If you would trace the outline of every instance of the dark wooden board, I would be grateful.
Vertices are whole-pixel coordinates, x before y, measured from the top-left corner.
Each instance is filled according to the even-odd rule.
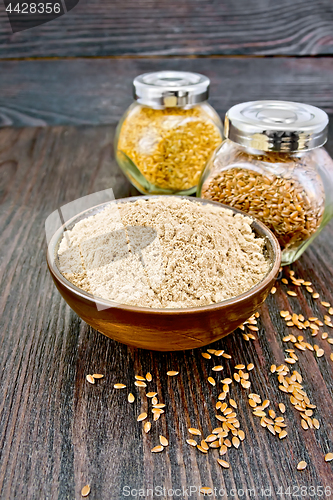
[[[204,456],[186,444],[188,426],[200,427],[206,435],[216,425],[214,405],[221,386],[214,388],[206,381],[214,362],[202,359],[201,350],[175,353],[162,353],[142,351],[116,343],[88,327],[68,307],[56,290],[47,271],[45,255],[44,221],[49,214],[63,204],[90,193],[112,187],[117,198],[137,194],[112,161],[113,126],[3,129],[0,133],[1,208],[0,212],[1,266],[0,305],[1,309],[0,432],[0,497],[4,499],[80,499],[80,489],[88,482],[91,486],[90,500],[121,500],[126,498],[126,486],[134,489],[154,487],[183,488],[206,486],[228,489],[230,498],[255,498],[290,499],[286,488],[333,487],[333,462],[325,463],[324,454],[333,449],[332,407],[333,401],[333,362],[328,358],[333,347],[319,337],[312,339],[307,331],[303,336],[325,348],[325,356],[318,359],[310,352],[300,353],[296,366],[303,375],[305,388],[312,402],[318,406],[316,413],[322,426],[319,431],[302,430],[298,414],[278,388],[277,378],[269,373],[270,364],[283,362],[285,345],[282,340],[288,329],[279,315],[279,310],[289,308],[306,316],[324,317],[325,309],[302,288],[297,299],[286,295],[286,286],[279,283],[277,293],[269,296],[260,313],[258,341],[245,342],[239,331],[210,347],[221,348],[232,355],[232,360],[223,360],[223,376],[229,376],[235,363],[255,363],[255,369],[251,372],[252,390],[271,400],[276,410],[276,402],[286,402],[287,439],[281,441],[260,426],[258,417],[253,417],[247,402],[247,392],[233,383],[231,392],[238,405],[239,419],[247,437],[238,450],[232,448],[227,455],[231,470],[221,470],[216,461],[216,450]],[[333,226],[331,223],[293,267],[297,276],[310,280],[323,299],[333,303]],[[136,418],[146,407],[143,389],[134,387],[134,375],[148,372],[154,376],[149,388],[157,390],[161,400],[166,403],[166,411],[147,436]],[[158,443],[158,434],[164,434],[171,444],[162,454],[151,454],[150,449]],[[117,392],[112,385],[123,381],[138,398],[132,406],[126,400],[127,390]],[[231,496],[231,488],[255,488],[256,496]],[[105,378],[91,386],[85,379],[87,373],[105,373]],[[300,459],[308,461],[308,468],[301,473],[295,469]],[[180,370],[179,376],[169,379],[165,372],[170,369]],[[261,488],[272,488],[272,496],[263,496]],[[161,497],[169,500],[177,498],[169,493]],[[197,493],[189,497],[196,500],[202,497]],[[308,495],[304,498],[320,498]]]
[[[0,9],[0,58],[67,56],[151,55],[210,55],[214,54],[301,55],[333,54],[333,8],[331,0],[323,0],[314,3],[309,0],[267,0],[236,1],[220,0],[153,1],[141,0],[131,1],[81,0],[75,8],[64,16],[39,27],[13,34],[11,30],[3,4]]]
[[[140,73],[164,69],[171,69],[202,72],[211,78],[211,103],[222,116],[229,107],[239,102],[260,99],[280,99],[307,102],[321,107],[329,112],[333,112],[333,67],[332,58],[226,58],[190,59],[177,58],[171,59],[69,60],[0,62],[0,126],[36,126],[48,124],[108,124],[116,123],[132,100],[132,79]]]

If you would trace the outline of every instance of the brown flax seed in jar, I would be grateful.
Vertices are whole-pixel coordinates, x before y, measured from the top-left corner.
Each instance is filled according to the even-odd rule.
[[[199,183],[198,196],[214,200],[241,210],[257,218],[267,225],[276,235],[281,245],[283,264],[289,264],[296,260],[333,215],[333,162],[327,153],[321,146],[326,142],[328,118],[324,111],[309,105],[279,101],[256,101],[235,106],[227,112],[225,123],[225,140],[209,161]]]

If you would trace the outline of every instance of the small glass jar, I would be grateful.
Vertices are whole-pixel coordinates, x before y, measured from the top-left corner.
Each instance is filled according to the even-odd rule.
[[[333,216],[333,161],[323,147],[327,139],[328,117],[325,112],[313,106],[304,104],[280,101],[256,101],[239,104],[230,108],[225,117],[225,140],[209,161],[200,179],[197,195],[203,198],[208,198],[239,209],[259,219],[274,232],[282,248],[282,265],[290,264],[298,258]]]
[[[188,195],[195,192],[202,172],[210,155],[222,143],[222,124],[216,112],[207,102],[210,81],[207,77],[194,73],[175,71],[163,71],[139,75],[133,81],[135,102],[128,108],[117,127],[115,141],[115,151],[117,163],[134,186],[143,194],[177,194]]]

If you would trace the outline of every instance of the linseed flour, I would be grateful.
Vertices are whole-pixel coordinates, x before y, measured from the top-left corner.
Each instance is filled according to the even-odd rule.
[[[262,280],[269,270],[270,265],[264,253],[265,240],[257,237],[251,228],[251,218],[236,214],[230,210],[183,199],[167,196],[109,205],[104,210],[77,223],[60,242],[58,253],[58,266],[63,275],[74,284],[98,297],[126,304],[158,308],[184,308],[212,304],[234,297],[248,290]]]

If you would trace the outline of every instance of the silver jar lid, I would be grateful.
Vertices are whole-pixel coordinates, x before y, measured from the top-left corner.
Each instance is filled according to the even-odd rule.
[[[207,100],[208,98],[210,81],[208,77],[197,73],[178,71],[161,71],[157,72],[147,73],[138,76],[133,80],[134,92],[134,98],[140,103],[154,108],[179,107],[196,104]]]
[[[324,145],[327,139],[328,127],[328,115],[322,110],[311,105],[293,102],[268,100],[264,101],[255,101],[242,103],[234,106],[226,112],[224,135],[232,141],[247,147],[265,151],[293,152],[310,150]]]

